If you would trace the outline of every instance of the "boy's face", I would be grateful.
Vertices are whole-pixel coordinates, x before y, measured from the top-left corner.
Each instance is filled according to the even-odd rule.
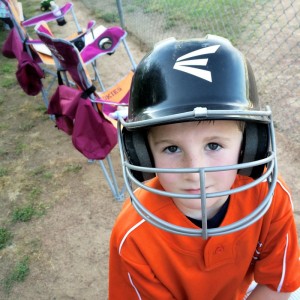
[[[193,168],[222,166],[235,164],[238,162],[243,134],[235,121],[219,121],[186,122],[167,125],[163,125],[151,128],[148,135],[148,139],[155,163],[155,167],[160,168]],[[200,181],[198,173],[158,173],[157,175],[163,188],[168,192],[184,194],[200,194]],[[206,193],[211,193],[224,191],[230,189],[236,177],[237,170],[228,170],[230,171],[210,172],[206,172]],[[201,199],[189,199],[173,198],[176,205],[185,215],[197,219],[202,219],[201,210]],[[207,198],[207,215],[209,219],[214,216],[227,199],[228,196],[213,198]]]

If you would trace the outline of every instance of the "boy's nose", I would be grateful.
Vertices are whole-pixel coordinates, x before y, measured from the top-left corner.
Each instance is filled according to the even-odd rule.
[[[184,176],[184,180],[192,182],[197,182],[198,186],[199,185],[200,179],[200,174],[197,172],[193,173],[185,173]]]
[[[203,156],[196,154],[197,155],[189,156],[186,160],[186,168],[194,168],[198,169],[199,168],[206,167],[205,162]],[[185,178],[192,181],[197,181],[198,183],[200,179],[199,176],[199,172],[194,172],[196,173],[186,173],[185,176],[186,174]]]
[[[207,164],[205,160],[204,156],[198,153],[195,153],[195,154],[187,156],[185,160],[187,166],[185,167],[190,168],[198,168],[207,167]]]

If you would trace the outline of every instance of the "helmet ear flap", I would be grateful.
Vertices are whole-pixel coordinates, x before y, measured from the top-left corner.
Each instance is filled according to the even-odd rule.
[[[149,146],[147,138],[147,132],[142,130],[138,131],[129,131],[123,128],[122,134],[126,155],[128,160],[130,164],[137,166],[152,168],[154,166],[153,159]],[[156,176],[154,173],[144,172],[133,170],[131,171],[134,177],[141,182],[148,180]]]
[[[241,154],[240,158],[239,163],[244,163],[251,162],[262,159],[267,157],[268,152],[269,148],[269,133],[267,124],[247,122],[244,133]],[[240,169],[238,173],[245,176],[248,176],[254,179],[258,178],[263,174],[265,166],[264,164],[260,165],[243,169]]]

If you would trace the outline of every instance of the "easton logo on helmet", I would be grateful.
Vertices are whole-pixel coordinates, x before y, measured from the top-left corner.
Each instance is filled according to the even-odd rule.
[[[194,51],[186,54],[178,58],[175,63],[173,69],[175,69],[195,76],[210,82],[212,82],[212,79],[211,72],[197,67],[200,66],[206,66],[208,62],[208,58],[188,59],[198,56],[215,53],[221,45],[213,45],[215,46],[211,46]]]

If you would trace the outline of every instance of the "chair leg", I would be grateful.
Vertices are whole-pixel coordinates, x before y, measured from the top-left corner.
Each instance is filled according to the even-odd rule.
[[[92,67],[94,71],[94,80],[97,80],[99,84],[102,91],[105,91],[105,88],[103,83],[100,77],[100,76],[99,72],[97,68],[96,61],[92,62]]]
[[[42,95],[42,98],[45,106],[47,109],[49,104],[48,99],[48,93],[44,87],[43,87],[41,91]]]
[[[100,160],[98,161],[106,180],[113,194],[114,198],[118,201],[124,201],[125,185],[122,187],[120,191],[119,190],[118,186],[110,156],[109,154],[105,159],[107,161],[108,167],[107,169],[106,165],[105,167],[104,160]]]
[[[125,49],[130,60],[133,68],[135,70],[137,65],[136,64],[130,51],[127,43],[125,39],[122,40],[122,41]]]

